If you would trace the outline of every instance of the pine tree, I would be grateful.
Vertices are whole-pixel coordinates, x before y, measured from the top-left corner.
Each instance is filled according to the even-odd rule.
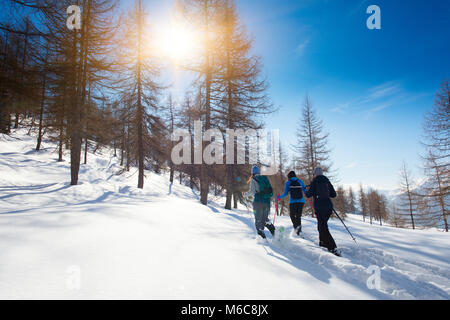
[[[313,172],[315,168],[320,166],[323,170],[325,175],[331,173],[331,161],[330,156],[331,152],[328,148],[328,138],[329,134],[324,133],[323,123],[317,116],[308,95],[305,99],[302,111],[302,116],[300,120],[300,125],[297,129],[297,142],[293,149],[295,153],[299,155],[295,160],[297,163],[297,171],[301,172],[302,176],[306,177],[307,182],[310,183],[313,178]]]
[[[368,207],[370,219],[370,223],[372,224],[373,219],[379,221],[380,225],[382,225],[382,221],[388,219],[387,201],[385,197],[375,190],[370,190],[367,197],[368,199]]]
[[[200,94],[198,101],[202,111],[201,118],[203,125],[203,129],[206,131],[212,128],[214,124],[214,103],[217,102],[215,83],[216,83],[218,68],[218,59],[214,58],[218,51],[218,35],[213,31],[220,27],[219,18],[219,13],[224,0],[184,0],[179,2],[185,17],[194,24],[201,30],[201,38],[203,48],[197,60],[191,62],[187,69],[197,74],[197,78],[194,83]],[[214,172],[210,166],[204,164],[199,166],[200,194],[200,201],[203,205],[207,205],[209,189]],[[204,142],[202,150],[204,150],[205,144]]]
[[[58,100],[63,101],[64,106],[62,115],[54,116],[62,126],[67,118],[67,126],[66,135],[70,143],[71,173],[71,185],[78,185],[78,177],[81,161],[82,139],[86,139],[86,120],[88,108],[90,104],[89,95],[94,88],[98,90],[107,77],[107,73],[111,70],[112,61],[111,56],[111,42],[114,29],[114,18],[115,0],[80,0],[76,2],[82,9],[82,20],[81,29],[75,28],[71,31],[66,24],[66,9],[75,3],[66,0],[49,0],[45,5],[42,26],[44,26],[46,43],[50,51],[54,56],[51,69],[53,73],[52,86],[59,91],[53,91]]]
[[[428,178],[428,184],[425,195],[428,199],[428,203],[431,213],[430,215],[432,220],[438,220],[442,221],[441,225],[448,233],[448,221],[450,197],[450,90],[449,81],[447,80],[442,82],[440,93],[437,93],[433,109],[426,114],[424,125],[424,145],[427,151],[424,160],[425,173]]]
[[[220,23],[219,42],[221,55],[217,58],[220,60],[219,70],[217,77],[218,89],[221,103],[219,105],[220,110],[217,119],[224,133],[226,129],[260,129],[261,125],[256,116],[268,114],[272,111],[272,106],[269,101],[266,93],[267,87],[266,81],[261,76],[261,64],[258,58],[251,54],[252,42],[249,38],[244,28],[239,22],[234,1],[226,0],[220,9],[223,13],[223,17]],[[231,209],[231,196],[235,194],[236,164],[226,164],[226,200],[225,209]],[[235,145],[233,162],[236,163],[236,149]]]
[[[353,191],[352,187],[349,187],[348,192],[348,197],[347,195],[348,203],[348,211],[351,213],[355,213],[356,211],[356,204],[355,195]]]
[[[180,171],[186,173],[189,177],[189,187],[192,189],[196,188],[199,189],[196,181],[199,176],[198,172],[197,167],[194,163],[194,141],[193,139],[194,121],[200,118],[200,111],[195,106],[197,105],[192,102],[196,99],[191,98],[191,93],[187,92],[185,96],[181,111],[181,116],[185,121],[180,121],[179,126],[185,127],[186,125],[190,139],[189,143],[191,156],[189,164],[185,164],[178,166]]]
[[[9,133],[12,127],[18,128],[21,117],[27,117],[35,112],[39,105],[39,101],[42,76],[38,61],[41,54],[42,48],[38,43],[42,34],[36,31],[36,27],[30,16],[37,14],[36,10],[24,10],[26,3],[10,0],[5,3],[2,3],[4,11],[10,5],[11,16],[6,15],[7,19],[0,21],[0,65],[1,69],[0,82],[0,132]],[[11,115],[14,115],[14,125],[11,121]],[[14,13],[19,13],[18,17]]]
[[[175,128],[175,121],[174,108],[174,104],[172,98],[170,94],[168,101],[169,120],[169,124],[170,132],[174,132]],[[174,172],[175,170],[173,162],[169,159],[170,177],[169,179],[172,184],[174,180]],[[170,147],[172,151],[174,144],[171,140]],[[181,176],[181,171],[180,174]]]
[[[416,227],[414,217],[417,212],[418,199],[418,195],[414,192],[413,187],[413,181],[409,170],[405,162],[402,165],[400,172],[400,191],[401,193],[399,206],[399,210],[402,214],[409,215],[411,223],[412,228],[415,229]]]
[[[398,209],[395,203],[394,202],[391,206],[390,214],[389,216],[389,220],[390,224],[397,228],[404,228],[406,222],[403,215],[399,213]]]
[[[304,178],[306,185],[310,184],[313,179],[313,172],[316,167],[322,167],[324,174],[329,175],[331,172],[331,152],[328,148],[328,134],[324,132],[323,123],[317,116],[309,97],[307,96],[303,104],[302,115],[300,119],[300,124],[296,132],[297,140],[296,144],[292,147],[293,151],[296,156],[294,159],[296,172],[302,177]],[[311,215],[313,215],[312,210],[308,209]]]
[[[40,150],[43,136],[43,128],[44,114],[46,103],[47,98],[46,94],[47,90],[47,75],[45,70],[42,70],[42,74],[41,93],[40,99],[39,116],[39,125],[36,149],[38,151]],[[44,60],[44,65],[48,64],[47,63],[48,58],[48,54],[46,54],[46,56]]]
[[[367,217],[368,215],[368,203],[367,196],[362,186],[362,184],[360,184],[359,193],[359,205],[363,218],[363,222],[365,222],[366,215]]]
[[[133,123],[128,126],[127,134],[131,134],[132,141],[127,140],[127,147],[133,147],[136,155],[138,170],[138,183],[137,187],[143,189],[144,183],[145,156],[153,152],[152,147],[156,147],[152,142],[152,129],[155,133],[163,127],[162,121],[158,115],[158,98],[163,88],[157,81],[160,74],[160,67],[158,63],[152,59],[150,52],[145,49],[145,38],[149,29],[146,23],[147,14],[141,0],[136,0],[133,8],[129,13],[128,17],[125,22],[126,28],[120,55],[121,63],[122,99],[130,109],[130,121]],[[131,154],[127,151],[127,168],[129,164]]]
[[[382,224],[382,220],[387,221],[389,217],[388,207],[387,206],[387,201],[386,197],[378,192],[376,192],[376,196],[377,204],[375,215],[376,220],[378,220],[380,224],[380,227]]]
[[[348,200],[344,189],[341,185],[336,188],[336,192],[337,196],[333,201],[335,209],[339,212],[340,216],[343,218],[345,217],[348,210]]]

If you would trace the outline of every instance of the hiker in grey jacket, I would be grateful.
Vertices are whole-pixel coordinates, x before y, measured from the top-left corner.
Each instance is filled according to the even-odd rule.
[[[270,231],[273,236],[275,232],[275,228],[268,218],[270,211],[270,197],[265,196],[260,188],[263,183],[266,183],[271,189],[270,183],[266,177],[260,175],[260,171],[259,167],[255,166],[252,169],[252,175],[249,181],[250,185],[250,190],[244,195],[246,199],[247,198],[253,195],[253,211],[255,218],[255,225],[257,233],[263,238],[266,238],[264,231],[265,226]]]

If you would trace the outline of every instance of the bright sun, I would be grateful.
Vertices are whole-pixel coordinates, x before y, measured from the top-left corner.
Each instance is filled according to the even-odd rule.
[[[184,25],[176,23],[172,23],[161,27],[160,27],[156,34],[155,44],[156,50],[161,57],[168,58],[176,62],[180,62],[192,58],[198,50],[200,46],[199,38],[195,31]]]

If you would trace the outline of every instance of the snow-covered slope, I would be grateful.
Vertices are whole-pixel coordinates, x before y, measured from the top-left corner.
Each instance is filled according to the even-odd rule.
[[[33,152],[35,140],[18,130],[10,137],[0,136],[0,298],[117,299],[351,299],[410,299],[450,299],[450,259],[449,234],[433,231],[416,231],[373,226],[363,223],[358,216],[350,216],[346,223],[359,242],[353,242],[339,221],[330,221],[330,229],[343,253],[340,259],[317,247],[318,238],[314,218],[304,218],[305,239],[290,236],[291,229],[289,217],[277,217],[277,226],[286,226],[286,237],[280,241],[273,239],[263,245],[256,242],[252,214],[244,207],[237,211],[223,210],[223,199],[217,198],[206,207],[199,204],[197,194],[176,182],[170,187],[167,176],[146,172],[145,189],[135,189],[137,181],[136,169],[119,176],[118,161],[107,153],[88,156],[88,165],[82,165],[79,186],[69,186],[69,162],[58,163],[54,145],[46,141],[43,151]],[[368,289],[367,280],[370,284],[378,267],[380,271],[381,284],[378,289]]]

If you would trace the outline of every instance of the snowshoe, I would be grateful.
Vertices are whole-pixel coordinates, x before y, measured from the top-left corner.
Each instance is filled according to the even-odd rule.
[[[272,224],[266,224],[266,226],[269,230],[273,237],[275,234],[275,226]]]
[[[295,233],[298,235],[296,236],[300,236],[302,231],[302,227],[300,226],[299,226],[295,229]]]
[[[283,242],[283,240],[285,237],[285,228],[282,226],[280,226],[276,231],[276,233],[274,239],[279,242]]]
[[[266,239],[266,235],[265,235],[264,231],[260,230],[257,230],[258,235],[259,235],[264,239]]]
[[[341,251],[338,249],[336,248],[332,250],[329,250],[329,252],[339,257],[343,256],[342,255]]]

